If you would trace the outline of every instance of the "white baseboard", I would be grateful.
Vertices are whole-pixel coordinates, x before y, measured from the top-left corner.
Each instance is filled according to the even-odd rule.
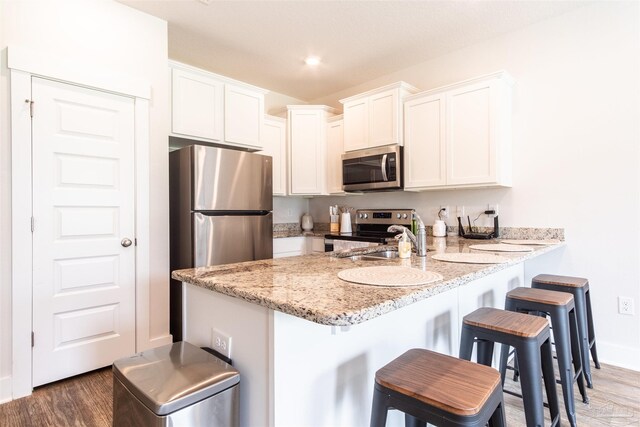
[[[596,343],[599,362],[611,365],[636,371],[640,371],[640,348],[635,348],[599,341],[596,336]]]
[[[11,376],[8,376],[0,378],[0,404],[8,402],[12,400],[12,389]]]

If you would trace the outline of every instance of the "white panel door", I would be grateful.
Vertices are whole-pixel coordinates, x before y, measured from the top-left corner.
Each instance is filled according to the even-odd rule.
[[[225,87],[225,107],[224,124],[225,141],[230,143],[243,145],[258,149],[262,149],[261,138],[261,128],[264,112],[264,95],[247,89],[226,84]]]
[[[222,141],[223,137],[224,103],[224,83],[220,81],[204,75],[177,69],[172,69],[172,133],[218,141]]]
[[[343,120],[328,122],[327,129],[327,190],[329,194],[344,194],[342,179],[342,161],[341,157],[344,149],[343,140]]]
[[[446,166],[445,125],[445,94],[436,94],[405,102],[404,109],[404,131],[405,189],[416,189],[432,187],[438,187],[446,185],[446,177],[445,170]]]
[[[33,354],[33,387],[109,365],[115,360],[135,352],[135,246],[124,247],[121,242],[125,237],[134,240],[134,100],[130,98],[33,77],[32,92],[34,111],[32,125],[33,163],[33,214],[35,226],[33,236],[33,328],[35,336]]]
[[[493,82],[489,81],[456,89],[449,92],[447,100],[447,156],[448,160],[447,171],[447,184],[452,185],[494,183],[496,179],[496,151],[494,135],[495,131],[494,126],[495,114],[492,101]]]
[[[262,141],[264,148],[263,154],[268,155],[272,157],[272,179],[273,187],[272,191],[273,195],[278,195],[283,196],[287,195],[287,176],[286,139],[286,120],[276,117],[264,119],[262,137]]]
[[[325,190],[326,160],[326,122],[324,113],[318,110],[289,111],[290,141],[290,190],[292,195],[316,195],[323,194]]]
[[[368,147],[375,147],[400,143],[398,122],[400,113],[398,90],[394,89],[371,96],[369,100],[369,134]]]
[[[368,98],[358,100],[349,102],[344,104],[344,152],[351,151],[368,147],[368,129],[369,125]]]

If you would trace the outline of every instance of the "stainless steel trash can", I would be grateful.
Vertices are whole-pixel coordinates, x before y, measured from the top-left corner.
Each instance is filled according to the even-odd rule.
[[[117,360],[113,365],[114,390],[113,399],[113,425],[118,427],[125,426],[147,426],[151,427],[178,426],[214,426],[235,427],[239,426],[239,372],[231,366],[205,351],[187,342],[180,342],[145,351],[128,358]]]

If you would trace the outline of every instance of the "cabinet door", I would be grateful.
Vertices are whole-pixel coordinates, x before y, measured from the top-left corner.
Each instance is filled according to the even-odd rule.
[[[237,144],[262,149],[260,135],[261,127],[264,111],[264,98],[263,94],[239,87],[227,84],[225,87],[225,97],[224,99],[225,111],[224,121],[225,125],[225,141],[233,144]]]
[[[404,106],[404,145],[405,189],[414,189],[444,186],[446,182],[445,169],[446,165],[445,128],[445,97],[442,93],[408,101]]]
[[[279,195],[283,196],[287,194],[286,189],[286,122],[283,120],[271,119],[265,119],[263,125],[263,131],[262,138],[264,149],[263,153],[272,157],[273,173],[273,195]]]
[[[344,104],[344,151],[351,151],[368,147],[368,103],[367,98],[350,102]]]
[[[329,194],[340,194],[344,193],[342,186],[342,161],[341,156],[344,150],[343,141],[343,120],[332,122],[327,124],[327,190]]]
[[[223,141],[223,118],[224,84],[217,80],[206,76],[177,69],[172,69],[172,133],[218,141]]]
[[[375,147],[393,144],[397,144],[401,142],[401,138],[399,138],[399,125],[401,110],[400,108],[398,90],[394,89],[373,95],[369,99],[369,132],[368,147]]]
[[[305,237],[293,237],[289,238],[283,238],[273,239],[273,258],[280,258],[294,256],[305,255],[307,248],[307,242]]]
[[[316,195],[323,194],[325,190],[326,160],[326,122],[324,112],[316,110],[297,110],[289,112],[289,117],[290,171],[290,186],[291,194],[300,195]]]
[[[448,92],[447,101],[447,155],[448,159],[447,170],[447,184],[453,185],[496,183],[496,162],[495,127],[494,122],[496,116],[492,100],[494,80],[459,88]]]

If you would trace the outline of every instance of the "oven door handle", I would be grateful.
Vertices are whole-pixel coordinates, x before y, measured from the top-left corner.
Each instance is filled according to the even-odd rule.
[[[387,166],[387,154],[385,154],[382,156],[381,165],[381,169],[383,181],[387,182],[388,181],[387,170],[386,172]]]

